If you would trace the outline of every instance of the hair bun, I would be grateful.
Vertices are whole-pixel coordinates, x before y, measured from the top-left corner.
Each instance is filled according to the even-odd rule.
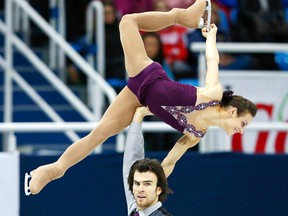
[[[222,98],[221,103],[224,105],[228,104],[232,99],[233,98],[233,94],[234,92],[230,90],[227,90],[223,92],[223,94]]]

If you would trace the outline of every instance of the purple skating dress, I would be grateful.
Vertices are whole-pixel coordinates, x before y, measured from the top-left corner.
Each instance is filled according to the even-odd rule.
[[[202,103],[195,106],[197,98],[197,88],[193,86],[179,83],[169,79],[161,65],[156,62],[154,62],[148,66],[140,73],[137,76],[129,78],[128,83],[128,87],[137,97],[140,103],[145,106],[148,106],[151,112],[163,121],[183,134],[184,129],[198,137],[203,137],[204,133],[201,131],[197,131],[195,127],[187,122],[186,116],[183,114],[189,113],[195,110],[202,110],[210,106],[214,106],[219,104],[219,101],[212,101],[208,103]]]

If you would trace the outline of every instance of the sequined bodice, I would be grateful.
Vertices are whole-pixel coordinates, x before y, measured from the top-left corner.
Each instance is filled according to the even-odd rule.
[[[195,110],[199,111],[202,110],[206,109],[208,107],[212,107],[220,104],[220,101],[215,100],[211,100],[213,101],[201,103],[195,106],[161,106],[176,119],[178,123],[179,124],[185,128],[188,132],[193,134],[197,137],[198,137],[202,138],[205,134],[205,132],[199,131],[192,125],[188,123],[187,119],[185,115],[186,114],[193,112]]]

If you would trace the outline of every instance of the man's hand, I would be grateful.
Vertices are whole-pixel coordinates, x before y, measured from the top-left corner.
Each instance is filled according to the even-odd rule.
[[[144,117],[149,115],[153,115],[153,112],[152,114],[148,107],[144,107],[144,106],[142,107],[138,107],[135,112],[133,118],[132,122],[136,122],[140,123],[142,122]]]

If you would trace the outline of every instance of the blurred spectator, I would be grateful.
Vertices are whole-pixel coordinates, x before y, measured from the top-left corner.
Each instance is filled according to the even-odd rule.
[[[120,13],[120,16],[122,16],[126,14],[137,13],[141,12],[150,11],[152,10],[152,0],[114,0],[114,2],[118,12]]]
[[[86,34],[86,13],[87,7],[91,0],[65,0],[66,20],[66,39],[70,42],[78,40],[81,37]]]
[[[120,40],[119,24],[119,20],[117,16],[117,12],[114,4],[110,1],[103,1],[104,12],[105,32],[105,79],[110,79],[114,78],[121,79],[125,80],[126,73],[125,69],[124,60],[124,56]],[[86,82],[85,76],[80,72],[76,66],[70,63],[67,68],[69,76],[69,84],[85,84]],[[86,35],[85,34],[80,37],[76,41],[71,43],[72,45],[79,53],[85,57],[89,51],[91,44],[88,44]],[[122,89],[117,89],[115,90],[119,91]]]
[[[157,62],[161,64],[166,72],[170,79],[174,80],[175,79],[171,69],[166,60],[164,57],[163,49],[163,45],[160,37],[159,34],[158,34],[154,32],[146,32],[142,34],[142,36],[144,44],[148,57]]]
[[[234,26],[235,31],[233,36],[236,41],[255,42],[288,42],[288,26],[285,21],[285,17],[284,8],[281,0],[242,0],[238,2],[238,13],[236,22]]]
[[[76,51],[84,57],[86,55],[88,48],[88,44],[86,38],[86,13],[87,7],[91,0],[65,0],[66,20],[66,37],[67,41],[71,44]],[[67,59],[67,79],[68,84],[76,85],[80,84],[81,85],[86,83],[86,76],[80,71],[78,67],[73,64],[70,59]]]
[[[249,69],[253,69],[254,67],[254,60],[250,55],[246,54],[239,54],[223,53],[219,52],[220,57],[219,68],[221,70],[232,70]],[[225,12],[214,3],[212,1],[211,22],[211,23],[215,23],[217,25],[218,29],[217,38],[217,42],[231,42],[231,38],[229,26],[227,23],[223,24],[224,22],[228,22],[226,15],[225,17]],[[205,38],[202,36],[201,29],[193,29],[189,32],[188,36],[189,42],[190,44],[194,42],[205,42]],[[193,55],[193,60],[195,63],[194,67],[197,69],[198,61],[197,55],[196,55],[192,53],[190,54]]]
[[[281,0],[242,0],[238,2],[238,11],[236,19],[232,26],[232,32],[233,40],[237,42],[288,42],[288,25],[285,21],[285,15],[283,6]],[[276,64],[274,58],[274,54],[258,54],[254,56],[257,57],[256,69],[263,70],[275,70],[279,69]]]
[[[119,20],[117,16],[117,13],[116,8],[113,3],[109,2],[104,2],[103,5],[104,5],[105,27],[105,42],[106,66],[105,70],[106,75],[105,79],[114,78],[125,79],[126,73],[124,61],[124,55],[123,50],[121,45],[119,27]]]
[[[192,76],[191,72],[191,68],[187,61],[188,61],[188,56],[189,52],[188,50],[186,36],[188,29],[182,26],[178,25],[174,25],[158,31],[160,37],[163,44],[163,49],[165,58],[167,62],[170,66],[173,72],[176,79],[187,77],[191,77]],[[153,9],[156,11],[169,11],[170,9],[167,4],[166,0],[155,0],[154,2]]]
[[[226,13],[225,14],[229,17],[229,14],[232,12],[230,11],[238,7],[238,0],[212,0],[212,2],[218,6],[221,10],[224,10],[222,11]]]
[[[33,21],[29,20],[30,36],[30,45],[33,47],[44,47],[48,45],[48,38],[47,36]],[[49,22],[50,16],[49,6],[49,2],[45,1],[29,0],[29,4],[48,22]],[[3,6],[4,8],[5,1],[3,0]]]

